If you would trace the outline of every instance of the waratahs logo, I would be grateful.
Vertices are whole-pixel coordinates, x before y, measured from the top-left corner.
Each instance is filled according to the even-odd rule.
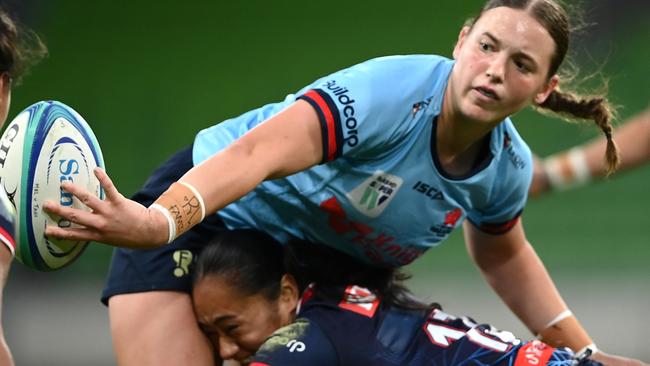
[[[459,208],[455,208],[455,209],[448,211],[445,215],[444,221],[442,225],[435,225],[430,227],[430,231],[434,233],[437,236],[443,238],[450,234],[453,229],[455,228],[459,221],[463,216],[463,211]]]

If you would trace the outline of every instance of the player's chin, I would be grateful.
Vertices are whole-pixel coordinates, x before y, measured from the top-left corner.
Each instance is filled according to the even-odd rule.
[[[488,124],[498,120],[503,120],[503,116],[502,112],[498,111],[493,108],[489,108],[485,106],[479,105],[474,104],[469,106],[463,111],[466,118],[472,121],[480,123],[484,123]]]

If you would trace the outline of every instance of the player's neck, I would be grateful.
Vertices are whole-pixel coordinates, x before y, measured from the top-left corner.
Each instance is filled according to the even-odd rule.
[[[440,162],[445,170],[452,175],[462,175],[471,170],[473,165],[482,149],[485,136],[494,128],[494,124],[480,123],[469,119],[465,117],[454,108],[451,98],[447,98],[450,93],[445,93],[441,112],[437,119],[436,138],[437,155]]]

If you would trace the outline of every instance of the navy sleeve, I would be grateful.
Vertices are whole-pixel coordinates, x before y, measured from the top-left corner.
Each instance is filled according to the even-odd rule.
[[[299,318],[296,322],[277,331],[267,340],[253,357],[250,366],[290,366],[297,365],[328,366],[334,366],[339,364],[338,356],[331,341],[319,326],[315,323],[303,318]]]

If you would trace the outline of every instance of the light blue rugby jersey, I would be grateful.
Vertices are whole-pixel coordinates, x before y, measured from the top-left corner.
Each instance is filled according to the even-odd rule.
[[[0,189],[0,247],[4,244],[13,254],[15,250],[15,210],[4,189]]]
[[[218,212],[228,227],[235,228],[258,228],[283,241],[289,234],[333,246],[371,263],[394,266],[407,264],[446,238],[466,218],[484,231],[497,234],[509,230],[516,222],[525,204],[532,173],[532,154],[508,118],[491,132],[485,161],[465,177],[451,177],[441,169],[435,151],[435,120],[440,111],[444,92],[453,64],[452,60],[433,55],[385,56],[370,60],[320,79],[279,103],[270,104],[201,131],[196,137],[193,154],[195,164],[202,162],[257,125],[299,99],[309,102],[319,114],[323,139],[323,163],[304,171],[281,179],[266,181],[241,199]]]

